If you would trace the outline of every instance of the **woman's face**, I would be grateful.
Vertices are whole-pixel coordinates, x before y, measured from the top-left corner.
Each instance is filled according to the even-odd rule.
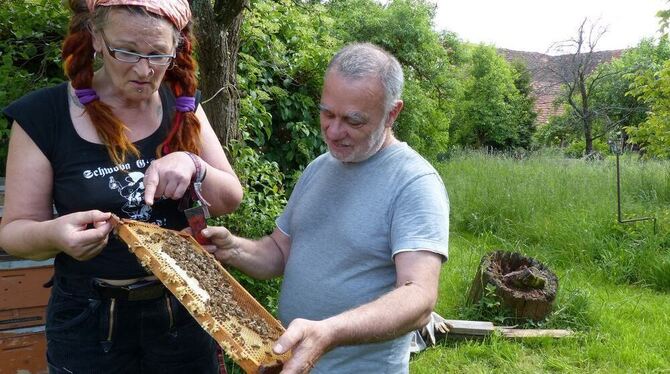
[[[142,58],[138,62],[132,63],[116,60],[110,53],[109,48],[146,55],[171,55],[175,53],[174,27],[168,20],[131,13],[122,9],[110,9],[104,28],[94,31],[94,49],[103,56],[103,73],[107,81],[111,81],[111,86],[113,94],[121,96],[124,100],[140,101],[149,99],[158,88],[169,65],[160,65],[152,64],[146,59]]]

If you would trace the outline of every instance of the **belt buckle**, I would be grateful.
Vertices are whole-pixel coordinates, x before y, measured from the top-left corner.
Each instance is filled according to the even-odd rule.
[[[127,301],[139,301],[146,300],[155,299],[163,295],[165,290],[160,282],[150,281],[136,283],[123,287],[127,292]]]

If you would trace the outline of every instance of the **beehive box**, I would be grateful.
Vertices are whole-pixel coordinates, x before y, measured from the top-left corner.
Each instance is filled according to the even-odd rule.
[[[34,327],[0,331],[0,373],[5,374],[13,374],[17,373],[24,374],[46,374],[48,370],[46,360],[46,341],[44,333],[44,326]]]
[[[45,315],[50,293],[50,290],[42,286],[49,281],[53,273],[52,260],[39,262],[26,260],[13,259],[13,260],[0,262],[0,330],[13,329],[17,328],[41,325],[45,323]]]
[[[155,225],[124,219],[116,226],[117,233],[144,267],[152,272],[177,298],[198,322],[221,346],[234,361],[248,373],[268,373],[279,372],[289,354],[275,355],[270,347],[285,330],[280,323],[268,312],[222,267],[216,259],[202,248],[193,237],[187,234],[161,228]]]

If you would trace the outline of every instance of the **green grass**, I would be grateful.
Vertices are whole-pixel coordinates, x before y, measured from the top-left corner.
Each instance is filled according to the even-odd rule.
[[[552,269],[559,278],[559,290],[552,314],[536,326],[540,328],[568,328],[577,332],[571,338],[511,340],[496,336],[480,341],[447,341],[412,357],[411,373],[479,372],[484,373],[588,372],[593,373],[670,372],[670,191],[667,162],[641,162],[629,155],[621,158],[622,199],[624,218],[651,216],[657,217],[657,233],[649,221],[627,224],[617,223],[614,159],[591,162],[566,159],[549,151],[522,160],[473,152],[456,152],[437,166],[447,186],[451,203],[451,220],[450,261],[443,266],[437,312],[449,319],[476,319],[479,315],[465,304],[468,289],[482,255],[496,249],[517,251],[536,258]],[[494,324],[499,325],[506,321],[504,312],[498,312]]]

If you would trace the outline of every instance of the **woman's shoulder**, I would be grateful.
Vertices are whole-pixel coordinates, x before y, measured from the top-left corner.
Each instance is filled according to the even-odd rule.
[[[12,103],[3,110],[7,115],[19,111],[34,111],[36,115],[40,112],[44,113],[43,108],[54,105],[61,105],[64,99],[67,104],[67,82],[64,82],[57,85],[38,89],[27,94]]]
[[[54,140],[62,127],[69,119],[68,92],[68,83],[65,82],[55,86],[39,89],[29,93],[14,102],[2,110],[9,123],[9,127],[14,122],[18,123],[21,127],[46,155],[51,155],[54,148]]]

